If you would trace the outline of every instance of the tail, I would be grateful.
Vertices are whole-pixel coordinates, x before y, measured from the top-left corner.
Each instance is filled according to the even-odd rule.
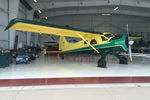
[[[59,43],[59,50],[64,51],[66,47],[70,46],[69,45],[69,44],[64,36],[60,36]]]

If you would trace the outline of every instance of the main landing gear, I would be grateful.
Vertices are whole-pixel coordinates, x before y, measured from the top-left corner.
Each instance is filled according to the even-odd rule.
[[[97,63],[97,67],[106,68],[106,58],[107,54],[103,54],[100,59],[99,59]],[[128,62],[127,58],[122,55],[118,54],[115,54],[115,55],[119,60],[119,64],[128,64]]]
[[[106,55],[102,55],[100,59],[99,59],[97,64],[99,65],[96,67],[106,68]]]
[[[122,55],[116,54],[115,56],[120,60],[119,64],[128,64],[128,62],[127,58]]]

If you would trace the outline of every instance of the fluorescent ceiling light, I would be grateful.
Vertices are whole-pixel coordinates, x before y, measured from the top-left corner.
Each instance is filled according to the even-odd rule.
[[[39,13],[42,13],[41,10],[38,10]]]
[[[38,0],[34,0],[35,4],[37,1]]]
[[[114,11],[118,10],[119,8],[120,7],[116,7],[115,9],[114,7]]]
[[[112,14],[101,14],[104,16],[110,16]]]
[[[48,19],[46,16],[45,19]]]

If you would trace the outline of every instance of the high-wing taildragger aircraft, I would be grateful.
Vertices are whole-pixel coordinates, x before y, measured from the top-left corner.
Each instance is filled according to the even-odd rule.
[[[133,43],[134,42],[129,39],[129,35],[124,35],[120,37],[117,37],[110,33],[103,33],[90,31],[79,29],[68,27],[50,24],[35,21],[29,20],[21,19],[15,18],[17,19],[12,19],[9,24],[6,28],[5,30],[11,29],[14,30],[25,31],[38,33],[43,34],[51,34],[58,35],[60,36],[59,43],[59,50],[61,51],[60,54],[62,57],[63,59],[63,55],[69,53],[76,53],[97,54],[101,55],[100,59],[98,61],[98,67],[106,67],[106,57],[108,54],[112,54],[116,56],[120,61],[120,64],[127,64],[127,58],[121,55],[120,54],[120,53],[125,52],[129,50],[130,55],[130,59],[132,62],[131,47],[131,46]],[[65,37],[70,37],[81,38],[82,40],[75,43],[68,43]]]

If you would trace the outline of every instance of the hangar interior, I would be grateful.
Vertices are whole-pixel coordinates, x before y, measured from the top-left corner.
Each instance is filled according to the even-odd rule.
[[[92,81],[86,81],[85,84],[94,84],[95,81],[96,84],[107,83],[149,83],[150,81],[150,65],[150,23],[150,0],[0,0],[0,62],[0,86],[21,86],[26,83],[16,83],[21,80],[14,80],[16,79],[46,79],[42,81],[44,82],[53,78],[57,78],[53,84],[53,82],[45,83],[41,83],[41,85],[46,85],[57,84],[84,84],[85,78],[94,78],[92,79],[88,79]],[[115,36],[116,35],[128,35],[128,31],[130,37],[134,37],[134,44],[130,47],[132,47],[132,52],[133,62],[130,62],[129,57],[130,54],[124,54],[128,60],[128,64],[124,65],[119,64],[119,61],[116,57],[109,54],[106,58],[107,62],[107,68],[97,68],[97,62],[101,57],[100,55],[78,54],[66,54],[63,60],[59,57],[58,50],[59,50],[58,45],[59,45],[60,36],[49,34],[40,33],[24,31],[12,30],[5,30],[7,26],[13,18],[18,18],[40,22],[63,26],[67,28],[71,28],[88,30],[94,32],[98,32],[102,33],[107,32],[111,33]],[[20,49],[23,50],[23,48],[29,48],[32,52],[32,49],[40,49],[37,55],[32,55],[35,53],[31,52],[30,51],[29,56],[34,60],[27,63],[29,64],[21,64],[16,62],[17,56],[16,54],[18,53]],[[75,81],[68,83],[64,79],[64,83],[58,82],[58,77],[61,81],[61,78],[83,78],[83,80],[79,81]],[[82,40],[82,39],[70,37],[66,37],[68,41],[73,42]],[[40,85],[40,83],[34,84],[28,80],[25,86],[36,85]],[[15,57],[13,58],[5,57],[5,52],[11,52],[11,56]],[[99,80],[100,76],[104,78],[104,80]],[[110,81],[104,81],[105,79],[110,78]],[[44,50],[46,50],[47,54],[43,54]],[[113,80],[113,78],[119,77],[119,79]],[[11,59],[10,63],[7,61]],[[4,62],[10,64],[3,64]]]
[[[40,100],[42,99],[47,100],[51,99],[56,100],[60,99],[65,100],[78,100],[83,99],[89,100],[93,99],[97,100],[101,99],[106,100],[150,100],[149,94],[150,78],[150,37],[150,0],[0,0],[0,96],[2,100]],[[70,47],[72,49],[68,49],[69,53],[61,48]],[[94,38],[96,42],[90,43]],[[65,41],[67,41],[69,45],[65,45]],[[106,38],[105,34],[110,36]],[[55,29],[55,31],[51,30]],[[81,51],[81,53],[77,53]]]
[[[49,23],[53,24],[66,26],[83,29],[101,32],[110,32],[114,34],[126,34],[126,24],[129,24],[129,32],[133,34],[138,34],[143,36],[145,41],[149,41],[150,36],[149,35],[150,28],[149,11],[149,0],[144,0],[140,1],[136,0],[99,0],[101,1],[96,0],[92,1],[88,0],[79,1],[81,0],[68,0],[70,1],[64,0],[63,1],[57,0],[56,1],[50,0],[39,0],[35,3],[33,0],[19,1],[18,2],[20,3],[13,2],[9,2],[6,0],[2,0],[1,7],[1,33],[2,35],[0,40],[1,40],[0,46],[4,49],[13,49],[13,45],[15,40],[15,35],[18,35],[18,44],[27,45],[31,45],[36,46],[37,44],[41,45],[46,41],[54,41],[58,42],[58,37],[53,36],[49,36],[42,34],[42,35],[31,33],[17,31],[15,34],[10,31],[10,35],[9,36],[9,31],[3,31],[8,24],[9,21],[14,18],[19,18],[35,20]],[[113,11],[115,10],[113,9],[119,6],[118,10]],[[39,11],[40,9],[41,13]]]

